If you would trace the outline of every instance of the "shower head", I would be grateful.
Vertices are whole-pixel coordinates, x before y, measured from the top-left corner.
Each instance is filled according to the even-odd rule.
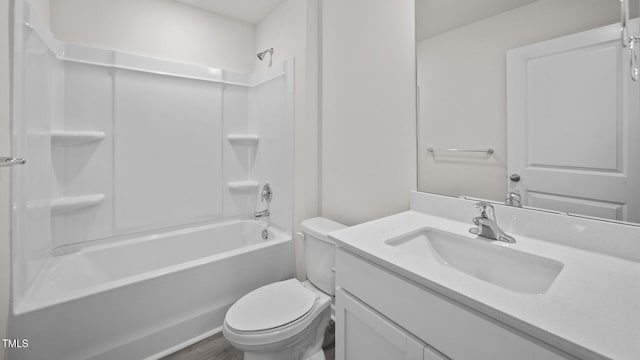
[[[268,49],[258,53],[257,54],[258,59],[262,61],[267,53],[269,53],[270,57],[269,63],[268,67],[272,66],[272,57],[274,52],[274,48],[269,48],[271,49]]]
[[[257,56],[259,60],[263,60],[266,54],[268,53],[272,55],[274,51],[274,49],[272,48],[265,50],[261,52],[257,53]]]

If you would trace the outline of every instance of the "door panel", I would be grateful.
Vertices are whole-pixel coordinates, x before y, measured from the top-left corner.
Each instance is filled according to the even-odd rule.
[[[618,109],[619,90],[620,86],[621,56],[617,43],[607,42],[606,43],[528,59],[526,65],[527,78],[526,85],[527,98],[526,119],[526,165],[538,168],[551,168],[613,172],[620,172],[621,127],[622,123]]]
[[[627,205],[625,204],[602,201],[578,198],[566,196],[542,193],[529,190],[525,201],[527,205],[538,208],[547,209],[562,209],[567,212],[608,219],[622,219],[626,217]]]

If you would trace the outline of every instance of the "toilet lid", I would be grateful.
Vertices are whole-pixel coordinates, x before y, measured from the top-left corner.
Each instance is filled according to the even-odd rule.
[[[296,278],[270,284],[257,289],[249,293],[236,302],[228,311],[225,318],[227,325],[239,331],[261,331],[276,328],[292,322],[306,315],[312,309],[316,297],[315,293],[304,287]]]

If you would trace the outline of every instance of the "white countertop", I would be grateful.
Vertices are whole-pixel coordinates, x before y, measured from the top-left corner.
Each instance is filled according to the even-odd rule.
[[[592,359],[640,359],[640,263],[612,256],[513,234],[518,242],[511,244],[494,241],[491,245],[507,247],[562,262],[565,266],[546,293],[539,295],[517,293],[478,279],[442,264],[433,257],[420,257],[388,245],[385,241],[428,227],[439,229],[467,237],[474,238],[468,231],[472,224],[414,211],[408,211],[331,233],[330,237],[336,240],[338,245],[405,277],[475,309],[545,342],[580,358]]]

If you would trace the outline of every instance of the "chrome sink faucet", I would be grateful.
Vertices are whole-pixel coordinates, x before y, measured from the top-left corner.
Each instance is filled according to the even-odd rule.
[[[469,232],[476,235],[490,239],[511,243],[515,243],[515,239],[511,236],[507,234],[498,226],[493,206],[486,202],[479,202],[473,205],[479,210],[480,216],[473,218],[473,222],[476,226],[469,229]]]
[[[505,199],[505,205],[509,206],[518,207],[522,208],[522,199],[520,193],[516,191],[512,191],[507,193],[507,195]]]

